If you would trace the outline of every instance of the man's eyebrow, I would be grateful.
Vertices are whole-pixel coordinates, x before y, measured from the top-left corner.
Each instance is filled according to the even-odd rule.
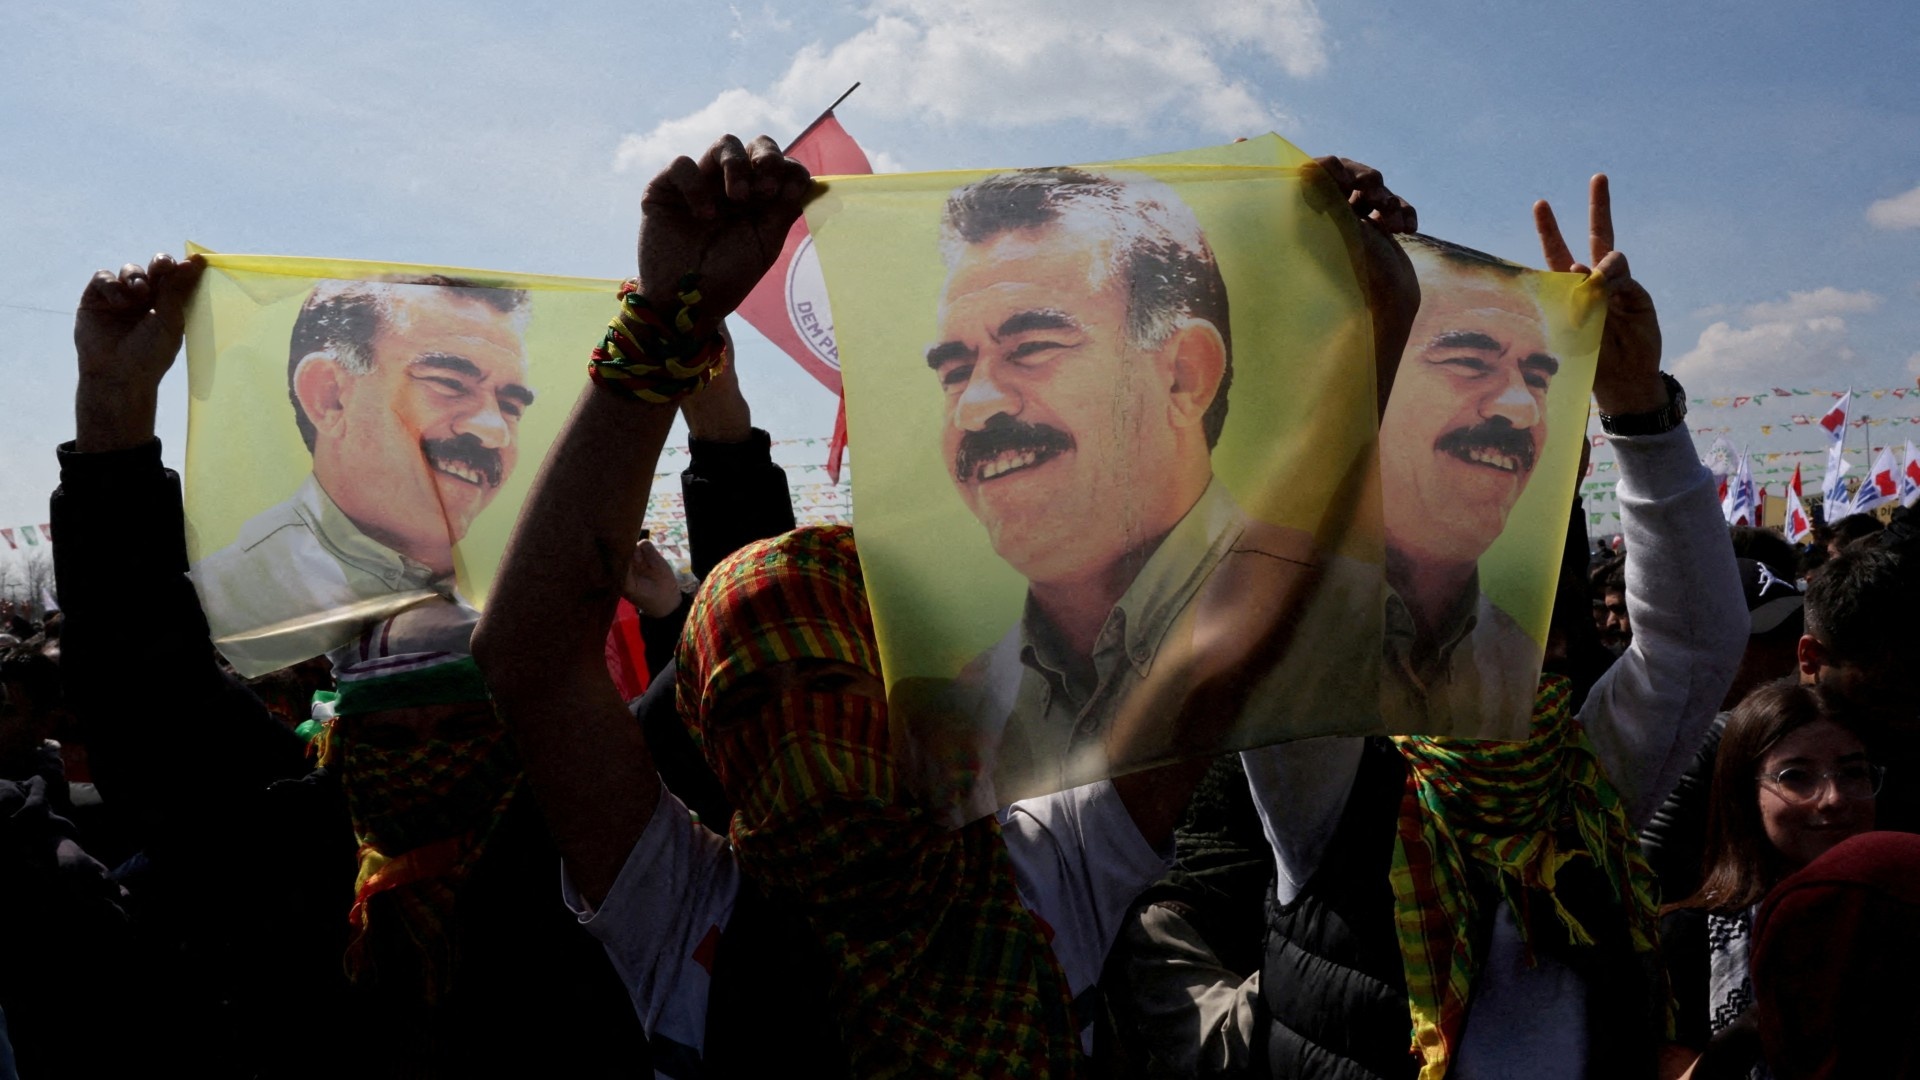
[[[478,365],[464,357],[455,354],[427,353],[414,358],[409,362],[408,367],[424,367],[447,371],[476,379],[483,378],[483,373]]]
[[[1442,332],[1431,339],[1428,343],[1428,348],[1459,348],[1479,351],[1500,352],[1504,347],[1499,341],[1483,333],[1475,331],[1455,330]]]
[[[1058,309],[1032,309],[1014,314],[1001,323],[993,335],[998,339],[1028,332],[1051,330],[1082,330],[1082,324],[1066,312]]]
[[[1542,353],[1535,353],[1521,359],[1519,366],[1523,369],[1531,369],[1539,371],[1550,377],[1557,375],[1561,365],[1559,360],[1550,354]]]
[[[1056,330],[1082,331],[1084,327],[1079,320],[1061,309],[1043,308],[1017,312],[1006,319],[990,334],[995,340],[1030,332]],[[928,349],[926,359],[929,367],[936,369],[949,362],[970,358],[975,355],[975,349],[957,340],[940,343]]]
[[[975,350],[958,340],[944,342],[929,348],[925,355],[927,366],[936,370],[948,363],[967,359],[975,355]]]
[[[455,354],[429,353],[417,357],[409,362],[409,367],[423,367],[445,371],[475,379],[483,379],[485,374],[479,366],[467,358]],[[536,396],[533,390],[521,384],[505,384],[497,390],[499,396],[518,403],[523,407],[530,406],[534,401]]]

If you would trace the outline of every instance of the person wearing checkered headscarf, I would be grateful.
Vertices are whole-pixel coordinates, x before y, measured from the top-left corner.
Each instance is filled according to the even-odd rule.
[[[1045,925],[1023,905],[998,820],[984,817],[954,832],[943,828],[903,790],[891,752],[885,703],[868,693],[821,693],[791,681],[763,681],[752,706],[728,708],[752,679],[784,664],[836,661],[879,679],[878,651],[850,529],[832,527],[798,530],[745,548],[715,569],[696,598],[677,661],[680,712],[735,808],[728,832],[739,867],[773,900],[799,907],[822,944],[829,966],[828,991],[856,1075],[997,1076],[1070,1076],[1081,1068],[1065,977],[1051,951]]]

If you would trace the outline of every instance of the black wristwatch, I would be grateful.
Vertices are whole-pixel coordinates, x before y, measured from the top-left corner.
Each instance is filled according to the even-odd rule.
[[[1602,429],[1611,436],[1642,436],[1660,434],[1680,426],[1688,412],[1684,388],[1674,377],[1662,371],[1660,377],[1668,390],[1669,398],[1666,405],[1654,411],[1614,415],[1601,413],[1599,417]]]

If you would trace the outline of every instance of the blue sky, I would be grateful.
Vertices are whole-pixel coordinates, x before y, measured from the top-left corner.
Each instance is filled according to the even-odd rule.
[[[1201,5],[1125,0],[1095,6],[1046,0],[876,0],[872,3],[540,6],[497,3],[170,4],[13,1],[0,10],[0,247],[0,526],[41,521],[56,474],[52,446],[72,436],[70,310],[90,272],[193,240],[224,251],[361,258],[611,277],[630,274],[640,188],[666,154],[696,151],[722,128],[787,137],[855,79],[865,83],[839,115],[884,169],[1057,164],[1174,150],[1275,129],[1311,153],[1340,153],[1373,163],[1420,208],[1424,230],[1536,265],[1528,205],[1546,196],[1577,229],[1591,172],[1612,174],[1620,242],[1663,309],[1668,361],[1695,390],[1734,393],[1774,385],[1909,386],[1920,368],[1920,94],[1920,7],[1909,3],[1402,3],[1267,0]],[[823,436],[832,424],[831,400],[769,346],[749,339],[741,361],[758,420],[781,437]],[[184,377],[166,384],[160,430],[172,463],[184,452]]]

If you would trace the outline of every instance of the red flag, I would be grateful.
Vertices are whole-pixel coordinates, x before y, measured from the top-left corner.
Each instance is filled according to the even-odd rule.
[[[779,258],[737,311],[745,320],[788,354],[823,385],[837,394],[841,392],[839,361],[824,281],[804,216],[793,224]],[[787,155],[807,166],[814,175],[868,174],[872,169],[863,151],[847,134],[831,111],[786,149]]]
[[[748,323],[790,355],[797,363],[836,395],[843,394],[834,324],[824,279],[804,216],[793,224],[779,258],[737,310]],[[868,174],[872,171],[867,157],[829,110],[785,150],[787,155],[803,163],[814,176]],[[827,471],[836,484],[846,443],[843,400],[829,449]]]
[[[650,673],[646,665],[644,644],[639,632],[639,614],[628,600],[622,599],[617,604],[615,619],[609,630],[604,649],[607,667],[623,699],[630,700],[644,692],[650,680]]]
[[[825,467],[830,480],[835,484],[839,484],[843,456],[847,440],[845,400],[842,396],[837,409],[835,426],[829,444],[828,459]]]
[[[0,538],[4,538],[8,544],[10,549],[17,550],[18,546],[14,538],[14,529],[10,528],[0,528]]]
[[[40,532],[43,537],[48,543],[53,543],[50,523],[41,523],[39,527]]]

